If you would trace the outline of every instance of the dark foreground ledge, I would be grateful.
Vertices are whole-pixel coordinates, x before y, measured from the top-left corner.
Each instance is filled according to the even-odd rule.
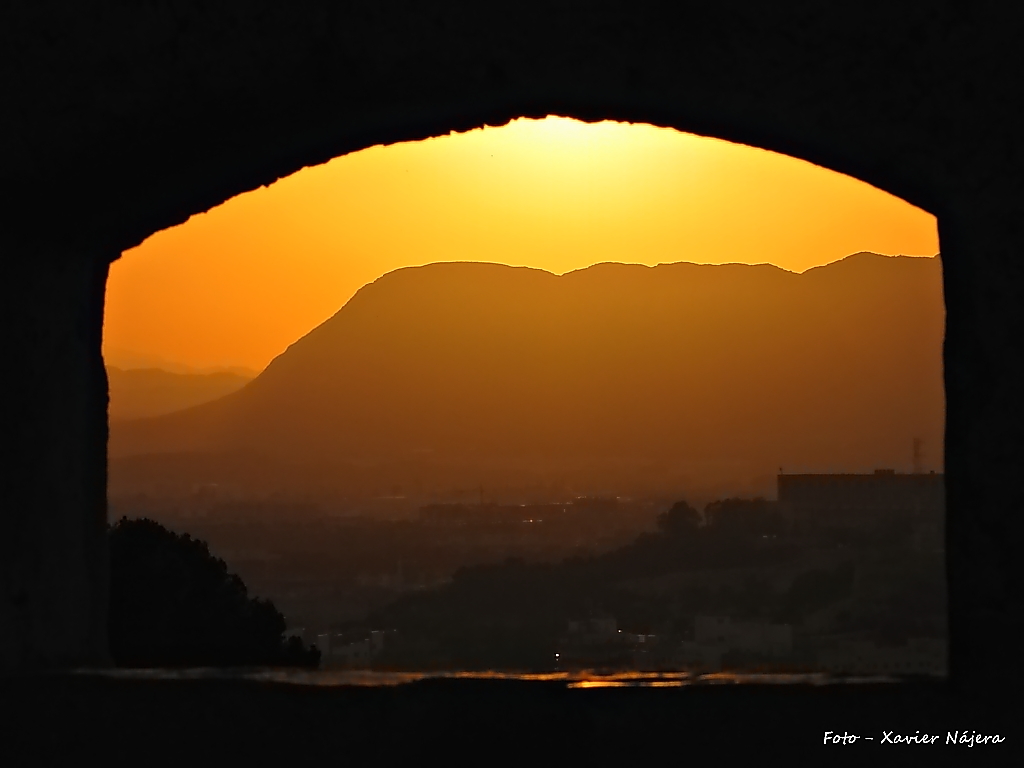
[[[828,685],[702,685],[678,688],[620,688],[570,689],[558,682],[483,680],[428,680],[391,687],[316,687],[234,680],[134,680],[72,675],[13,678],[2,681],[2,753],[19,758],[5,765],[50,763],[53,759],[119,758],[146,765],[171,760],[224,760],[226,764],[305,764],[312,757],[334,762],[433,758],[486,765],[517,759],[541,766],[556,757],[573,763],[679,765],[708,756],[784,757],[800,765],[1024,765],[1024,725],[1019,692],[1009,690],[1000,698],[969,701],[953,695],[942,682]],[[1002,743],[947,744],[948,732],[1002,736]],[[897,736],[938,735],[933,744],[884,744],[886,731]],[[854,743],[823,745],[826,731],[863,737]]]

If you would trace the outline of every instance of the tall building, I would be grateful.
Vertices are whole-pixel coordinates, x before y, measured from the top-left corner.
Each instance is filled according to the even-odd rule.
[[[899,517],[915,520],[941,519],[945,506],[944,474],[903,474],[890,469],[879,469],[870,474],[781,474],[777,476],[778,501],[780,509],[795,521],[823,521],[852,524],[877,522],[882,519]]]

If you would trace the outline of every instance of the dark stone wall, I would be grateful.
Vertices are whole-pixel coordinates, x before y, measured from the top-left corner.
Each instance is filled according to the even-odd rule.
[[[102,663],[106,660],[107,555],[105,530],[106,497],[107,381],[101,351],[104,292],[109,259],[54,252],[48,247],[24,243],[13,253],[5,251],[3,293],[0,302],[0,325],[4,330],[4,384],[0,401],[4,446],[2,457],[0,561],[0,669],[55,668]]]
[[[366,0],[351,2],[101,2],[40,1],[7,3],[0,11],[1,84],[6,118],[0,122],[4,210],[26,229],[46,224],[58,208],[67,219],[60,235],[120,252],[151,234],[236,195],[301,168],[365,146],[462,130],[523,115],[566,114],[588,119],[616,118],[651,122],[777,150],[854,175],[937,213],[964,174],[996,154],[1011,162],[1015,128],[1006,115],[1021,63],[1018,19],[971,4],[948,2],[821,2],[632,2],[592,0],[508,4]]]
[[[649,122],[773,149],[861,178],[938,215],[946,280],[947,470],[952,669],[956,681],[980,687],[1024,670],[1011,645],[1022,627],[1021,580],[1011,555],[1021,540],[1017,480],[1024,466],[1021,411],[1014,395],[1024,389],[1020,309],[1024,151],[1016,109],[1024,60],[1022,12],[1010,4],[943,2],[654,2],[598,0],[503,4],[462,1],[360,0],[354,2],[150,0],[131,3],[34,0],[0,6],[0,240],[4,246],[8,379],[17,382],[2,407],[15,458],[5,466],[0,614],[4,669],[103,657],[101,554],[105,387],[98,356],[105,258],[214,205],[302,168],[360,148],[547,114]]]
[[[1024,574],[1018,554],[1024,538],[1022,479],[1024,475],[1024,410],[1020,401],[1024,386],[1024,266],[1020,254],[1024,240],[1020,216],[1021,195],[1013,196],[1012,184],[995,184],[939,219],[947,322],[944,357],[947,406],[945,443],[947,498],[946,542],[950,629],[950,677],[964,685],[993,685],[1000,680],[1024,680],[1024,665],[1018,643],[1024,629]]]

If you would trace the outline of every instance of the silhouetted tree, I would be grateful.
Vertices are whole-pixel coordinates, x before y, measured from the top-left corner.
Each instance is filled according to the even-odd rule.
[[[284,643],[285,619],[270,601],[250,597],[239,576],[229,573],[223,560],[213,557],[204,542],[171,532],[152,520],[123,518],[110,529],[111,581],[109,627],[111,651],[117,666],[250,666],[255,665],[318,666],[321,653],[314,647],[306,649],[296,637]]]
[[[701,524],[701,514],[685,501],[677,501],[669,511],[659,514],[656,520],[657,528],[667,536],[676,537],[685,536],[698,530]]]

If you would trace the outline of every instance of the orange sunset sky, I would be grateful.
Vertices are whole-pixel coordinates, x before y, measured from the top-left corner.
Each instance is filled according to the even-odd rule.
[[[242,367],[259,371],[296,340],[335,313],[361,286],[396,268],[440,261],[486,261],[529,266],[562,273],[601,262],[769,263],[797,272],[862,251],[932,257],[940,250],[935,217],[863,182],[776,153],[654,127],[605,122],[589,125],[562,118],[549,118],[361,151],[303,171],[229,201],[174,228],[156,233],[112,265],[107,292],[104,350],[109,365],[203,368]]]

